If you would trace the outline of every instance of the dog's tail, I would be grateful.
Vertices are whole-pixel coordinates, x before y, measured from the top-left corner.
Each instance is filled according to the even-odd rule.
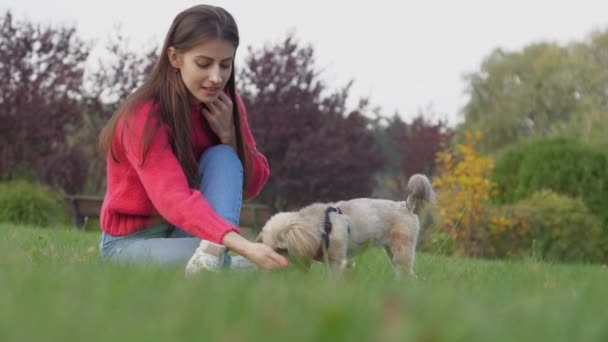
[[[432,189],[431,184],[429,180],[425,175],[419,174],[415,174],[410,177],[406,190],[406,205],[409,210],[417,215],[424,202],[434,203],[436,196]]]

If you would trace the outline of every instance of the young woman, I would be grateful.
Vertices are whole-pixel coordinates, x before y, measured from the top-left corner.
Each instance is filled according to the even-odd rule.
[[[100,244],[100,254],[105,259],[117,262],[138,263],[181,264],[185,266],[195,253],[206,259],[203,267],[212,269],[246,264],[246,259],[266,270],[287,266],[287,260],[265,245],[248,241],[239,235],[238,223],[242,198],[251,198],[260,192],[269,175],[268,161],[257,149],[246,119],[245,108],[235,88],[234,60],[239,41],[237,26],[232,16],[222,8],[200,5],[189,8],[176,16],[168,32],[158,61],[145,83],[133,93],[114,114],[100,134],[100,147],[107,155],[107,190],[101,213],[102,234]],[[224,261],[225,247],[244,257],[238,262]]]

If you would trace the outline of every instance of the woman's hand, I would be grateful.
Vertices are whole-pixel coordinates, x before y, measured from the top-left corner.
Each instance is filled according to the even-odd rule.
[[[206,103],[201,112],[201,113],[209,123],[211,129],[219,138],[222,144],[225,144],[230,146],[237,151],[235,129],[233,117],[233,104],[229,96],[224,91],[220,91],[218,98],[214,101],[210,103]]]
[[[256,264],[259,267],[264,270],[269,270],[286,267],[289,265],[287,259],[277,253],[270,247],[261,243],[253,243],[239,235],[237,232],[230,232],[223,237],[222,244]]]
[[[243,255],[262,269],[269,270],[286,267],[289,265],[287,259],[277,253],[270,247],[261,243],[251,243],[251,246],[249,246],[247,251]]]

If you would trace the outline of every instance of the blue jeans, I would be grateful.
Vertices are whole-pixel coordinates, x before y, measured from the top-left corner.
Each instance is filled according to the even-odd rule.
[[[106,233],[102,233],[100,239],[100,254],[102,259],[118,263],[171,265],[186,265],[198,246],[201,240],[181,229],[168,224],[160,224],[126,236],[112,236]],[[242,164],[235,151],[227,145],[217,145],[205,151],[199,162],[199,171],[201,178],[199,189],[216,213],[234,225],[238,226],[242,201],[243,171]],[[226,258],[228,263],[230,258]]]

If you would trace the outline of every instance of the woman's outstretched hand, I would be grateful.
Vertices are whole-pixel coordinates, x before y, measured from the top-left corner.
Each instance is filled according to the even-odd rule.
[[[235,232],[230,232],[224,236],[222,242],[225,246],[246,258],[257,265],[259,267],[264,270],[270,270],[287,267],[289,263],[287,259],[276,252],[270,247],[261,243],[254,243],[244,238]]]
[[[202,108],[201,113],[208,122],[211,129],[218,137],[222,143],[230,146],[237,150],[235,127],[233,117],[233,104],[229,96],[224,91],[220,91],[218,98],[214,101],[210,103],[206,103],[204,107]]]
[[[280,268],[287,267],[288,263],[287,259],[277,253],[270,247],[261,243],[252,243],[247,252],[243,255],[262,269],[266,270],[270,270]]]

